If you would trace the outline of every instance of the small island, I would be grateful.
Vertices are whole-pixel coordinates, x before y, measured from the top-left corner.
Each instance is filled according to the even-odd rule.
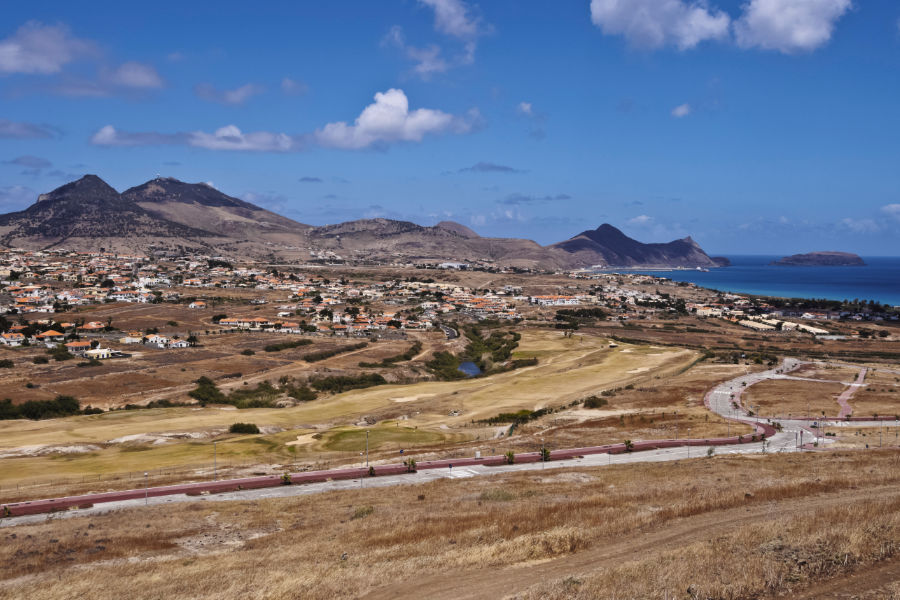
[[[774,261],[769,264],[780,266],[866,266],[866,264],[858,254],[833,251],[821,251],[789,256]]]

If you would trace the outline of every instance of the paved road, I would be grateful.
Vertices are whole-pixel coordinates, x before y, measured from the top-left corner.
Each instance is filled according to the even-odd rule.
[[[884,420],[862,420],[846,421],[843,414],[837,418],[817,419],[818,420],[802,419],[762,418],[758,416],[751,416],[741,402],[743,392],[756,383],[771,379],[799,379],[788,374],[806,363],[797,359],[787,358],[781,365],[765,371],[744,375],[718,385],[707,394],[707,405],[709,409],[726,418],[748,422],[779,424],[782,429],[772,440],[788,438],[794,439],[796,444],[812,442],[817,436],[820,442],[831,443],[823,434],[830,427],[880,427],[886,425]],[[861,386],[867,370],[863,368],[857,378],[842,395],[845,401]]]
[[[416,485],[439,479],[466,479],[472,477],[524,471],[545,471],[549,474],[559,469],[575,467],[595,467],[633,463],[671,461],[706,456],[707,449],[703,447],[683,447],[622,454],[597,454],[569,460],[556,460],[544,463],[531,463],[495,466],[473,466],[423,470],[411,474],[382,476],[371,478],[336,481],[250,490],[198,496],[177,495],[104,503],[89,508],[50,514],[42,514],[0,519],[0,528],[58,518],[105,513],[122,508],[180,502],[250,500],[299,496],[337,490],[392,486],[397,485]],[[758,442],[729,446],[719,446],[715,448],[716,454],[742,454],[759,453],[763,451],[763,444]],[[767,445],[766,452],[785,452],[796,451],[793,437],[775,435]]]

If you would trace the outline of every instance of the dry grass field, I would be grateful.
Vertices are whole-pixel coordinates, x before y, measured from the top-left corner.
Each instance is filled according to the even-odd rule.
[[[854,409],[854,415],[859,416],[874,414],[888,416],[900,415],[900,374],[893,373],[876,367],[867,373],[864,381],[865,386],[858,389],[850,400],[850,404]]]
[[[805,364],[790,373],[793,376],[815,379],[850,383],[856,380],[861,367],[825,364]]]
[[[856,585],[857,594],[886,587],[900,567],[896,555],[900,542],[900,460],[894,451],[705,458],[673,463],[512,473],[464,480],[440,480],[421,485],[344,491],[279,499],[158,505],[0,529],[0,598],[47,600],[82,597],[99,599],[264,598],[554,598],[728,598],[821,597],[822,592],[869,573],[873,576]]]
[[[854,449],[870,449],[886,447],[900,448],[900,422],[886,422],[883,427],[870,427],[862,428],[850,426],[830,427],[826,430],[827,438],[835,440],[833,444],[829,444],[827,448]],[[835,434],[833,438],[830,434]]]
[[[763,416],[806,416],[808,410],[811,417],[821,416],[836,417],[840,409],[837,398],[846,387],[840,383],[827,383],[790,380],[768,380],[750,386],[743,394],[742,405],[746,407],[759,407],[759,413]],[[854,406],[852,398],[850,404]]]
[[[358,462],[366,427],[376,435],[369,441],[374,460],[397,460],[399,447],[412,449],[424,456],[454,456],[504,447],[516,448],[516,438],[495,439],[509,427],[477,423],[503,412],[561,406],[605,390],[665,382],[693,364],[699,354],[690,350],[624,345],[611,350],[605,337],[581,336],[566,338],[554,330],[525,333],[515,356],[539,357],[538,365],[488,377],[449,382],[428,381],[404,385],[386,385],[328,396],[290,408],[237,410],[231,407],[192,407],[126,411],[33,422],[14,421],[0,422],[0,455],[4,455],[4,468],[0,473],[0,497],[9,500],[10,486],[55,480],[66,485],[54,487],[54,495],[70,489],[84,489],[80,477],[204,466],[190,477],[207,477],[213,456],[211,441],[218,440],[217,458],[223,466],[256,463],[252,470],[313,468]],[[288,361],[285,366],[223,385],[223,389],[288,373],[299,367]],[[238,421],[256,423],[265,433],[257,436],[237,436],[224,434],[229,425]],[[209,371],[188,365],[184,393],[194,385],[189,382]],[[128,486],[128,478],[94,483],[92,489]],[[409,342],[380,342],[374,346],[394,347],[388,354],[407,349]],[[349,360],[343,355],[314,364],[315,369],[330,369],[331,360]],[[373,359],[367,347],[351,360]],[[620,441],[630,425],[626,425],[610,436]],[[359,427],[364,416],[377,426]],[[532,435],[524,444],[534,444]]]

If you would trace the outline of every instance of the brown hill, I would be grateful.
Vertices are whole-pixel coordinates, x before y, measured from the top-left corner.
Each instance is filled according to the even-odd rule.
[[[666,243],[642,243],[629,237],[610,224],[604,224],[594,230],[585,231],[563,242],[555,244],[549,247],[568,253],[570,266],[585,267],[600,265],[630,267],[640,266],[647,267],[717,267],[721,264],[709,257],[692,238],[688,237]]]
[[[331,251],[345,259],[384,262],[440,262],[451,261],[474,262],[493,262],[499,265],[538,268],[554,268],[564,266],[552,252],[530,240],[510,238],[482,238],[470,229],[456,223],[444,222],[433,227],[422,226],[411,222],[377,218],[311,228],[306,234],[310,247]]]
[[[299,243],[303,240],[301,234],[310,227],[244,201],[227,195],[204,183],[187,183],[171,178],[158,178],[129,189],[121,194],[122,198],[133,202],[153,215],[166,220],[188,226],[196,225],[204,230],[233,239],[244,240],[263,240],[278,243]]]
[[[663,244],[642,244],[607,223],[547,248],[527,239],[483,237],[460,223],[444,221],[430,228],[406,221],[377,218],[316,227],[303,224],[223,193],[204,183],[186,183],[170,178],[158,178],[119,193],[96,176],[89,175],[40,196],[37,202],[25,210],[0,216],[0,245],[30,249],[61,247],[76,250],[108,249],[113,251],[146,252],[153,249],[200,251],[209,254],[284,262],[300,262],[315,258],[383,263],[464,262],[544,269],[576,268],[594,265],[672,267],[713,267],[718,265],[690,237]]]
[[[197,228],[167,220],[152,214],[133,202],[123,198],[111,187],[96,175],[87,175],[78,180],[64,185],[49,193],[40,195],[36,203],[22,211],[0,215],[0,245],[30,249],[61,247],[76,249],[103,248],[120,251],[136,251],[152,244],[159,243],[173,247],[208,248],[218,235]]]

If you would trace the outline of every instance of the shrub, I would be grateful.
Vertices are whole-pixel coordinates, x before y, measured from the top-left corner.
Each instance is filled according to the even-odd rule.
[[[282,484],[285,485],[291,485],[292,483],[291,477],[289,473],[284,473],[281,478]]]
[[[14,366],[14,362],[12,360],[8,359],[4,359],[0,360],[0,368],[11,368]]]
[[[368,373],[355,376],[351,375],[343,376],[333,376],[309,379],[310,385],[315,389],[321,391],[337,393],[353,389],[360,389],[384,384],[388,383],[382,375],[375,373]]]
[[[411,458],[403,462],[407,468],[407,472],[411,473],[416,472],[416,461]],[[419,499],[424,499],[424,497],[423,497]]]
[[[707,451],[707,457],[712,457],[715,453],[715,448],[711,446],[710,446]]]
[[[584,408],[595,409],[608,405],[608,401],[604,398],[596,396],[590,396],[584,400]]]
[[[46,356],[36,356],[31,360],[35,364],[46,364],[49,362],[49,358]]]
[[[374,477],[376,474],[374,466],[370,466],[368,469],[368,476],[370,477]]]
[[[370,505],[367,506],[361,506],[356,509],[350,519],[353,520],[364,518],[374,513],[374,507]]]
[[[73,396],[58,395],[54,400],[33,400],[14,406],[9,398],[0,402],[0,419],[19,419],[24,418],[35,420],[69,416],[82,413],[78,402]]]
[[[515,498],[514,494],[507,490],[503,489],[490,489],[488,490],[484,490],[479,496],[479,501],[510,501]]]
[[[47,350],[47,353],[51,356],[57,361],[62,361],[69,360],[75,357],[67,351],[66,347],[62,344],[58,344],[57,347]]]
[[[329,350],[325,350],[317,352],[310,353],[303,355],[302,359],[308,362],[316,362],[344,353],[364,348],[368,346],[368,342],[362,342],[360,343],[348,346],[343,346]]]
[[[256,434],[261,433],[257,425],[253,423],[243,423],[239,422],[231,425],[229,429],[229,433],[250,434]]]
[[[540,449],[541,461],[546,462],[550,460],[550,451],[547,447],[543,447]]]
[[[632,452],[634,447],[634,445],[632,441],[627,439],[624,441],[625,451],[628,452]]]
[[[300,339],[271,344],[264,346],[264,352],[277,352],[284,350],[295,348],[312,344],[312,341],[308,339]]]
[[[514,452],[510,450],[505,453],[506,460],[507,464],[514,464],[515,460],[515,456]]]
[[[247,356],[251,356],[255,354],[255,353],[256,352],[251,349],[245,349],[241,351],[241,354]]]
[[[196,382],[197,388],[189,392],[189,396],[195,399],[202,405],[214,403],[224,403],[225,399],[225,395],[219,390],[215,383],[206,376],[202,376]]]

